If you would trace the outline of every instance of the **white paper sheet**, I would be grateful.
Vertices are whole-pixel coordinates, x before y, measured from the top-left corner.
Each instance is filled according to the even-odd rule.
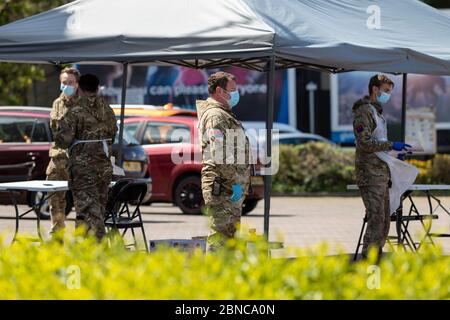
[[[111,161],[113,168],[113,175],[121,176],[125,176],[125,174],[124,169],[120,167],[115,164],[115,157],[113,156],[111,156]]]

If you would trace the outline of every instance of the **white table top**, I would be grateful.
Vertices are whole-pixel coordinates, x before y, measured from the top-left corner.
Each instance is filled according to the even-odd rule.
[[[437,190],[450,190],[450,185],[435,185],[427,184],[429,185],[421,184],[414,184],[416,185],[412,185],[408,190],[413,191],[418,191]],[[347,190],[357,190],[359,189],[357,185],[347,185]]]
[[[21,181],[4,183],[0,183],[0,191],[24,190],[28,191],[39,192],[48,192],[65,191],[69,190],[68,185],[68,181],[63,181],[51,180],[53,181],[45,180],[30,180],[28,181]],[[112,187],[116,182],[111,180],[110,187]]]
[[[23,190],[38,192],[45,192],[64,191],[69,190],[67,181],[58,181],[36,180],[32,180],[30,181],[22,181],[16,182],[0,183],[0,191]]]

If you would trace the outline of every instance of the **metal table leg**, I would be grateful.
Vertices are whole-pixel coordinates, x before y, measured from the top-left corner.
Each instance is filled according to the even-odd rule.
[[[405,247],[403,245],[402,230],[402,224],[403,206],[403,198],[400,204],[400,206],[396,212],[396,225],[397,239],[397,243],[399,247],[403,248],[404,251],[406,251]]]
[[[42,206],[45,202],[47,200],[51,197],[49,195],[46,199],[45,193],[42,193],[42,196],[40,200],[38,205],[37,210],[35,210],[37,217],[37,230],[38,236],[41,242],[43,242],[43,239],[41,234],[40,223],[40,215]]]
[[[15,215],[16,219],[15,224],[15,232],[12,241],[12,243],[15,242],[19,231],[19,219],[20,221],[19,211],[17,205],[17,201],[15,196],[14,191],[9,191],[9,193],[15,209]]]
[[[13,238],[11,243],[17,242],[17,238],[19,231],[20,219],[29,213],[34,211],[37,215],[37,233],[39,238],[39,242],[43,243],[43,239],[40,228],[40,212],[41,208],[45,201],[49,199],[52,195],[45,196],[45,194],[44,193],[36,208],[36,204],[33,205],[32,208],[25,212],[21,214],[20,215],[17,200],[15,195],[16,191],[12,190],[9,190],[10,197],[14,206],[15,210],[15,230]]]
[[[410,197],[411,191],[406,191],[402,196],[400,206],[396,212],[396,228],[398,241],[398,245],[402,247],[406,253],[406,247],[407,245],[412,252],[418,250],[408,230],[409,222],[408,220],[406,223],[403,220],[403,216],[404,200]],[[411,215],[411,208],[409,213]]]

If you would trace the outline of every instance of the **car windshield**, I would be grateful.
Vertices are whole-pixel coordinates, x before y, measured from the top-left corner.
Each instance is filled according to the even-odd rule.
[[[0,119],[0,143],[21,143],[44,142],[49,142],[49,139],[44,121],[34,118],[29,117],[1,116]]]
[[[123,141],[124,145],[139,145],[139,142],[131,135],[125,130],[124,129],[123,136]],[[119,131],[118,129],[115,139],[115,143],[118,143],[119,141]]]

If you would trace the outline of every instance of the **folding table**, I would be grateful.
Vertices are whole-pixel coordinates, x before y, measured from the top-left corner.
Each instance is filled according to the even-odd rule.
[[[16,241],[19,230],[19,225],[20,219],[29,213],[35,211],[37,216],[37,232],[39,237],[38,241],[43,242],[42,236],[40,230],[40,210],[44,202],[50,198],[54,194],[48,195],[49,192],[65,191],[69,190],[67,181],[58,181],[36,180],[32,180],[30,181],[24,181],[4,183],[0,183],[0,192],[8,192],[15,208],[15,216],[16,220],[15,225],[15,231],[14,236],[12,242]],[[24,191],[22,190],[33,192],[42,192],[43,195],[39,202],[40,203],[34,203],[32,207],[27,211],[21,214],[19,212],[16,195],[17,191]]]
[[[441,200],[436,195],[432,194],[432,191],[443,190],[450,190],[450,185],[428,185],[416,184],[418,185],[413,185],[402,195],[401,204],[395,213],[391,217],[391,221],[396,221],[397,243],[400,245],[406,244],[411,251],[417,251],[427,238],[433,245],[434,243],[432,237],[449,237],[450,235],[446,234],[434,234],[430,233],[431,226],[431,220],[438,219],[437,210],[440,209],[450,215],[450,211],[443,205]],[[420,221],[425,231],[425,235],[417,245],[408,230],[410,220],[411,221]],[[415,191],[424,192],[427,198],[429,208],[429,212],[426,214],[421,214],[414,201],[412,194]],[[367,220],[364,216],[363,223],[358,242],[354,257],[356,259],[359,249],[362,245],[362,238]],[[408,214],[404,216],[404,203],[407,198],[410,203],[410,206]],[[357,185],[348,185],[346,190],[357,190],[359,189]],[[430,221],[428,225],[424,223],[424,219]],[[406,249],[403,245],[402,247]]]

